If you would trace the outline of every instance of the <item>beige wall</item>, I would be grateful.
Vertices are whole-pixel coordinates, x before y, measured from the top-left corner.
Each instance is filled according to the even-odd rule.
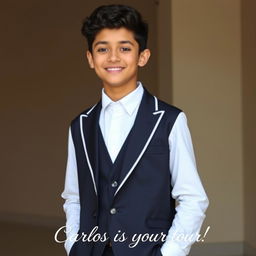
[[[157,70],[158,76],[158,96],[163,100],[171,103],[172,99],[172,57],[171,59],[172,51],[172,38],[170,16],[171,18],[171,1],[167,0],[158,1],[157,10],[157,29],[158,33],[157,40],[157,50],[158,72]]]
[[[250,0],[243,0],[242,3],[242,49],[243,81],[242,93],[243,99],[243,118],[244,140],[243,146],[244,154],[244,181],[245,179],[244,188],[245,200],[244,204],[245,214],[245,240],[248,245],[256,249],[256,206],[255,202],[256,188],[255,184],[256,178],[256,168],[255,153],[256,137],[255,133],[256,129],[256,74],[255,70],[256,66],[256,15],[255,17],[256,9],[256,1]],[[256,255],[248,251],[246,255]]]
[[[219,242],[240,241],[244,239],[243,226],[244,222],[243,215],[243,178],[242,155],[242,135],[241,66],[240,0],[192,0],[173,0],[171,8],[172,18],[172,47],[173,103],[183,109],[187,115],[189,125],[194,143],[199,172],[210,200],[210,205],[208,209],[203,231],[208,224],[211,228],[207,236],[207,242]]]

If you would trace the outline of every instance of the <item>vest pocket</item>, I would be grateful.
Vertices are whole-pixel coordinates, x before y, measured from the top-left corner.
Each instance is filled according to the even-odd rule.
[[[161,145],[149,145],[146,150],[145,153],[146,154],[162,154],[169,153],[169,148],[165,146]]]

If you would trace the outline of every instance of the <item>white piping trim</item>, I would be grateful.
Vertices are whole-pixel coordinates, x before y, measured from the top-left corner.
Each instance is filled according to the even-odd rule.
[[[94,105],[91,107],[91,110],[90,108],[86,114],[86,118],[87,116],[94,108],[97,104]]]
[[[163,109],[162,111],[154,112],[153,111],[154,116],[156,114],[162,113],[161,114],[158,119],[157,122],[154,127],[147,141],[138,157],[129,171],[123,180],[120,184],[114,195],[114,197],[123,185],[134,169],[141,158],[148,145],[152,138],[152,137],[154,134],[161,120],[163,115],[165,112]]]
[[[83,114],[81,115],[80,116],[80,129],[83,145],[85,153],[86,159],[89,167],[89,171],[90,170],[93,182],[94,188],[94,189],[97,196],[97,190],[95,181],[92,168],[90,162],[88,155],[88,154],[85,142],[83,131],[82,119],[83,117],[87,117],[87,115]],[[93,109],[89,110],[89,113],[91,110]],[[87,113],[88,115],[88,112]]]
[[[158,98],[157,100],[156,96],[154,96],[155,102],[155,111],[158,111]]]

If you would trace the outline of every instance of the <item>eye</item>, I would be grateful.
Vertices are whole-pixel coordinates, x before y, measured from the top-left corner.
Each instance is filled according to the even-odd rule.
[[[106,48],[99,48],[98,47],[97,52],[107,52],[108,49]]]
[[[132,50],[128,47],[121,47],[121,51],[124,52],[130,51]]]

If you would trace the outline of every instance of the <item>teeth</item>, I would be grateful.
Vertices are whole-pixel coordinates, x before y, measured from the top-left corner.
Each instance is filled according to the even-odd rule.
[[[119,68],[107,68],[107,70],[112,71],[118,71],[122,69],[123,68],[117,67]]]

